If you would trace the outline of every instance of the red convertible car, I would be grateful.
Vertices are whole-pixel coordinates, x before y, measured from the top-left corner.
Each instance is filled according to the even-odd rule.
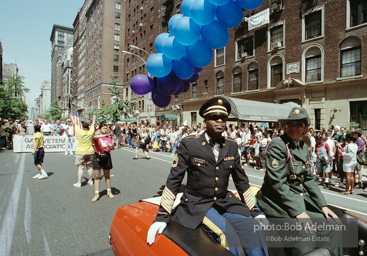
[[[172,255],[178,256],[183,255],[204,255],[217,256],[234,255],[218,243],[209,237],[202,228],[191,230],[171,221],[162,234],[157,236],[154,244],[150,246],[147,243],[147,232],[154,220],[159,208],[160,197],[153,197],[153,198],[142,200],[140,202],[120,207],[115,214],[111,227],[109,236],[109,240],[115,255]],[[330,206],[340,217],[347,218],[354,218],[358,219],[358,244],[353,248],[344,248],[344,255],[367,255],[367,250],[365,244],[367,237],[367,221],[341,209]],[[327,256],[332,254],[327,248],[319,248],[307,254],[307,256]],[[280,256],[285,255],[282,248],[268,248],[269,252],[269,256]],[[177,197],[175,206],[179,203],[180,197]],[[252,190],[255,192],[256,188]]]

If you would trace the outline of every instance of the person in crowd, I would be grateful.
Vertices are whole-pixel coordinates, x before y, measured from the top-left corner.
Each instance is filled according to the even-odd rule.
[[[357,164],[357,155],[358,147],[356,143],[357,139],[355,138],[354,134],[347,134],[346,137],[346,145],[343,150],[338,148],[338,152],[342,154],[343,158],[343,170],[345,174],[346,180],[346,182],[345,191],[341,192],[341,194],[345,195],[354,194],[354,185],[355,181],[354,174],[354,170]]]
[[[162,129],[160,131],[160,137],[161,147],[160,147],[162,151],[162,152],[166,152],[167,150],[167,132],[166,127],[162,127]]]
[[[358,147],[357,155],[361,153],[364,154],[366,146],[366,142],[365,141],[362,137],[363,135],[361,130],[356,130],[354,133],[356,139],[356,143]],[[361,174],[362,165],[359,163],[357,163],[355,170],[355,187],[358,188],[363,188],[362,181],[362,172]]]
[[[114,144],[112,140],[113,133],[108,133],[108,125],[105,123],[101,123],[99,126],[100,133],[97,136],[96,133],[93,137],[94,145],[94,153],[92,159],[92,163],[94,171],[94,186],[95,192],[93,197],[92,202],[96,202],[100,197],[99,188],[100,190],[101,169],[103,169],[104,177],[107,190],[107,196],[111,199],[115,198],[111,190],[111,186],[110,171],[113,167],[110,151],[114,149]]]
[[[88,174],[89,180],[86,184],[93,185],[93,173],[92,158],[94,154],[94,149],[92,145],[93,138],[95,131],[94,124],[95,126],[95,121],[96,117],[93,114],[93,119],[91,125],[87,122],[82,122],[82,130],[76,124],[70,113],[70,118],[74,125],[76,133],[77,141],[77,147],[75,153],[75,164],[78,168],[78,178],[77,183],[73,184],[74,187],[79,188],[81,187],[81,183],[84,172],[84,168],[86,167]]]
[[[139,144],[136,148],[135,146],[135,155],[133,159],[138,159],[138,152],[139,148],[142,149],[143,153],[145,154],[146,158],[147,159],[149,160],[150,158],[148,154],[149,151],[148,146],[151,141],[151,139],[149,133],[149,128],[145,128],[147,129],[143,130],[142,134],[140,134],[141,139]]]
[[[269,218],[295,218],[299,221],[309,222],[310,218],[317,218],[321,219],[330,217],[334,218],[337,223],[341,223],[336,214],[328,208],[324,197],[315,181],[316,177],[311,173],[311,167],[309,149],[307,145],[301,140],[305,134],[310,124],[310,119],[305,109],[300,107],[294,107],[289,114],[287,119],[279,121],[285,125],[285,134],[273,140],[269,145],[267,149],[266,160],[266,171],[263,184],[257,195],[257,200],[259,208]],[[313,248],[300,247],[296,248],[284,248],[286,255],[303,255],[312,250]],[[332,248],[335,255],[342,255],[342,248]]]
[[[64,131],[62,136],[65,138],[65,145],[64,143],[65,151],[65,155],[68,155],[68,153],[71,155],[73,155],[73,147],[74,149],[73,142],[73,133],[74,129],[72,124],[71,126],[71,119],[67,119],[66,123],[67,124],[63,125]]]
[[[134,148],[138,146],[138,143],[140,139],[139,136],[137,128],[137,124],[135,123],[134,122],[131,126],[130,132],[132,137],[132,147]]]
[[[264,171],[266,167],[265,163],[266,155],[266,148],[269,142],[269,141],[268,137],[263,135],[264,134],[260,132],[258,132],[262,134],[257,135],[260,137],[259,154],[259,163],[260,163],[258,167],[256,168],[262,171]]]
[[[325,177],[325,183],[328,183],[329,181],[330,166],[329,163],[329,152],[330,150],[328,144],[325,143],[322,137],[317,136],[315,139],[316,139],[316,147],[315,151],[317,156],[316,163],[317,172],[319,176],[319,180],[318,181],[320,185],[323,184]]]
[[[44,120],[44,122],[41,127],[41,132],[42,132],[44,136],[50,136],[52,132],[52,125],[47,121],[49,120]]]
[[[23,121],[21,122],[20,123],[20,127],[16,129],[16,135],[27,135],[28,133],[27,128],[24,121]]]
[[[62,132],[64,129],[63,125],[60,122],[60,120],[56,120],[56,121],[52,128],[52,133],[56,136],[61,136]]]
[[[46,179],[48,178],[48,174],[46,172],[43,168],[42,164],[43,164],[45,152],[44,151],[44,138],[42,133],[41,132],[41,126],[37,125],[33,128],[35,128],[35,132],[33,136],[33,144],[34,152],[33,150],[32,154],[34,157],[34,164],[37,168],[39,172],[37,175],[33,176],[33,179],[37,179],[39,180]]]
[[[149,245],[153,244],[157,233],[162,233],[169,221],[177,221],[180,225],[192,229],[202,226],[209,234],[214,235],[214,230],[224,234],[228,242],[230,251],[236,255],[241,255],[238,247],[242,247],[246,254],[250,256],[258,256],[267,255],[266,242],[262,232],[255,230],[256,222],[253,217],[263,216],[256,208],[248,178],[243,169],[241,163],[237,143],[231,138],[222,136],[231,107],[228,101],[221,97],[215,97],[203,104],[199,112],[204,119],[207,131],[200,135],[188,136],[182,140],[179,146],[169,174],[165,188],[162,195],[161,204],[155,220],[148,231],[147,240]],[[188,178],[181,202],[172,213],[172,207],[186,172],[188,172]],[[240,200],[228,190],[229,175],[232,175],[233,181],[237,189]],[[225,243],[222,236],[216,238],[225,247]],[[249,243],[259,245],[247,247]]]
[[[329,159],[330,173],[325,177],[329,178],[329,179],[331,183],[332,173],[334,170],[335,172],[334,167],[335,167],[334,164],[336,152],[336,145],[334,141],[332,139],[332,133],[333,132],[329,131],[325,134],[324,140],[327,145],[328,143],[329,149]]]
[[[7,123],[5,123],[3,129],[4,127],[5,132],[6,142],[6,147],[8,150],[12,150],[13,148],[13,141],[12,139],[13,135],[16,131],[16,124],[12,122],[12,120],[13,119],[9,118]]]
[[[326,129],[323,127],[321,127],[319,133],[318,131],[317,136],[322,137],[323,134],[326,133]]]
[[[114,138],[117,149],[119,149],[121,146],[122,133],[120,124],[116,120],[113,132],[115,136]]]
[[[32,120],[31,119],[28,123],[27,129],[28,131],[28,135],[33,135],[34,133],[34,124]]]
[[[1,122],[0,135],[1,136],[0,141],[0,148],[2,149],[6,149],[6,134],[7,134],[5,130],[5,125],[8,121],[7,119],[3,119]]]

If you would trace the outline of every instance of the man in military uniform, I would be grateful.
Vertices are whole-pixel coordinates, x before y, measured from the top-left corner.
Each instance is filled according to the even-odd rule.
[[[12,150],[13,148],[13,144],[12,137],[15,132],[16,124],[14,123],[12,123],[12,119],[9,118],[7,123],[5,124],[3,128],[4,128],[6,140],[6,147],[8,150]]]
[[[225,129],[227,118],[231,110],[230,104],[225,98],[215,97],[204,103],[199,112],[204,119],[206,130],[203,134],[187,136],[180,143],[162,196],[160,208],[155,221],[149,229],[147,240],[148,244],[154,243],[156,233],[162,233],[171,219],[188,228],[193,229],[201,226],[219,242],[236,255],[240,255],[241,246],[247,255],[267,255],[266,243],[262,232],[253,230],[257,222],[252,218],[262,216],[256,207],[253,194],[250,187],[248,178],[242,167],[236,141],[228,137],[222,137],[222,133]],[[172,213],[172,207],[186,172],[188,176],[187,184],[183,193],[180,204]],[[227,190],[230,174],[238,192],[239,198]]]
[[[6,134],[5,130],[6,124],[8,121],[7,119],[3,119],[2,121],[2,125],[0,131],[0,137],[1,135],[0,144],[0,148],[2,149],[6,149]]]
[[[305,134],[310,124],[310,120],[305,109],[300,107],[294,107],[286,120],[278,120],[284,124],[285,122],[285,133],[279,137],[275,138],[269,145],[266,152],[266,172],[263,185],[257,195],[258,205],[268,218],[296,218],[301,221],[306,221],[312,218],[317,218],[322,219],[332,217],[340,224],[340,221],[335,213],[327,207],[327,203],[316,182],[311,170],[311,165],[313,164],[310,160],[309,151],[307,145],[301,140]],[[314,248],[285,248],[288,255],[303,255]],[[333,250],[335,255],[342,255],[339,247]]]

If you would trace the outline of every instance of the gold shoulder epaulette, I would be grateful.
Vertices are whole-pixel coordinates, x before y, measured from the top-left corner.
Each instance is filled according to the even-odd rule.
[[[228,136],[226,136],[225,139],[233,142],[237,143],[234,139]]]
[[[190,139],[197,138],[198,138],[201,136],[197,134],[198,135],[189,135],[184,138]]]

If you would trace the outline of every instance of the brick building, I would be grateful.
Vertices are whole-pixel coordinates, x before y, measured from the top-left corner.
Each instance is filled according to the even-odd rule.
[[[245,17],[239,27],[230,30],[230,40],[225,48],[214,52],[214,57],[212,63],[201,71],[199,79],[184,96],[183,111],[183,119],[192,124],[203,121],[198,114],[198,110],[204,101],[216,95],[224,95],[232,97],[275,103],[295,102],[306,108],[311,118],[311,126],[317,128],[326,127],[330,124],[336,124],[348,127],[350,122],[358,122],[362,129],[367,129],[367,53],[367,2],[362,0],[337,0],[333,1],[323,0],[295,1],[289,0],[265,0],[260,8],[252,12],[244,11]],[[258,13],[269,8],[269,24],[250,31],[248,29],[248,17]]]
[[[82,117],[90,109],[96,109],[101,107],[104,102],[107,106],[112,104],[112,94],[110,91],[112,79],[119,81],[117,85],[121,85],[123,80],[123,63],[121,60],[121,50],[124,44],[125,27],[124,23],[125,15],[125,1],[119,1],[86,0],[76,17],[73,24],[74,30],[74,40],[73,45],[74,49],[73,56],[73,84],[72,93],[74,98],[73,101],[76,105],[79,113]]]

